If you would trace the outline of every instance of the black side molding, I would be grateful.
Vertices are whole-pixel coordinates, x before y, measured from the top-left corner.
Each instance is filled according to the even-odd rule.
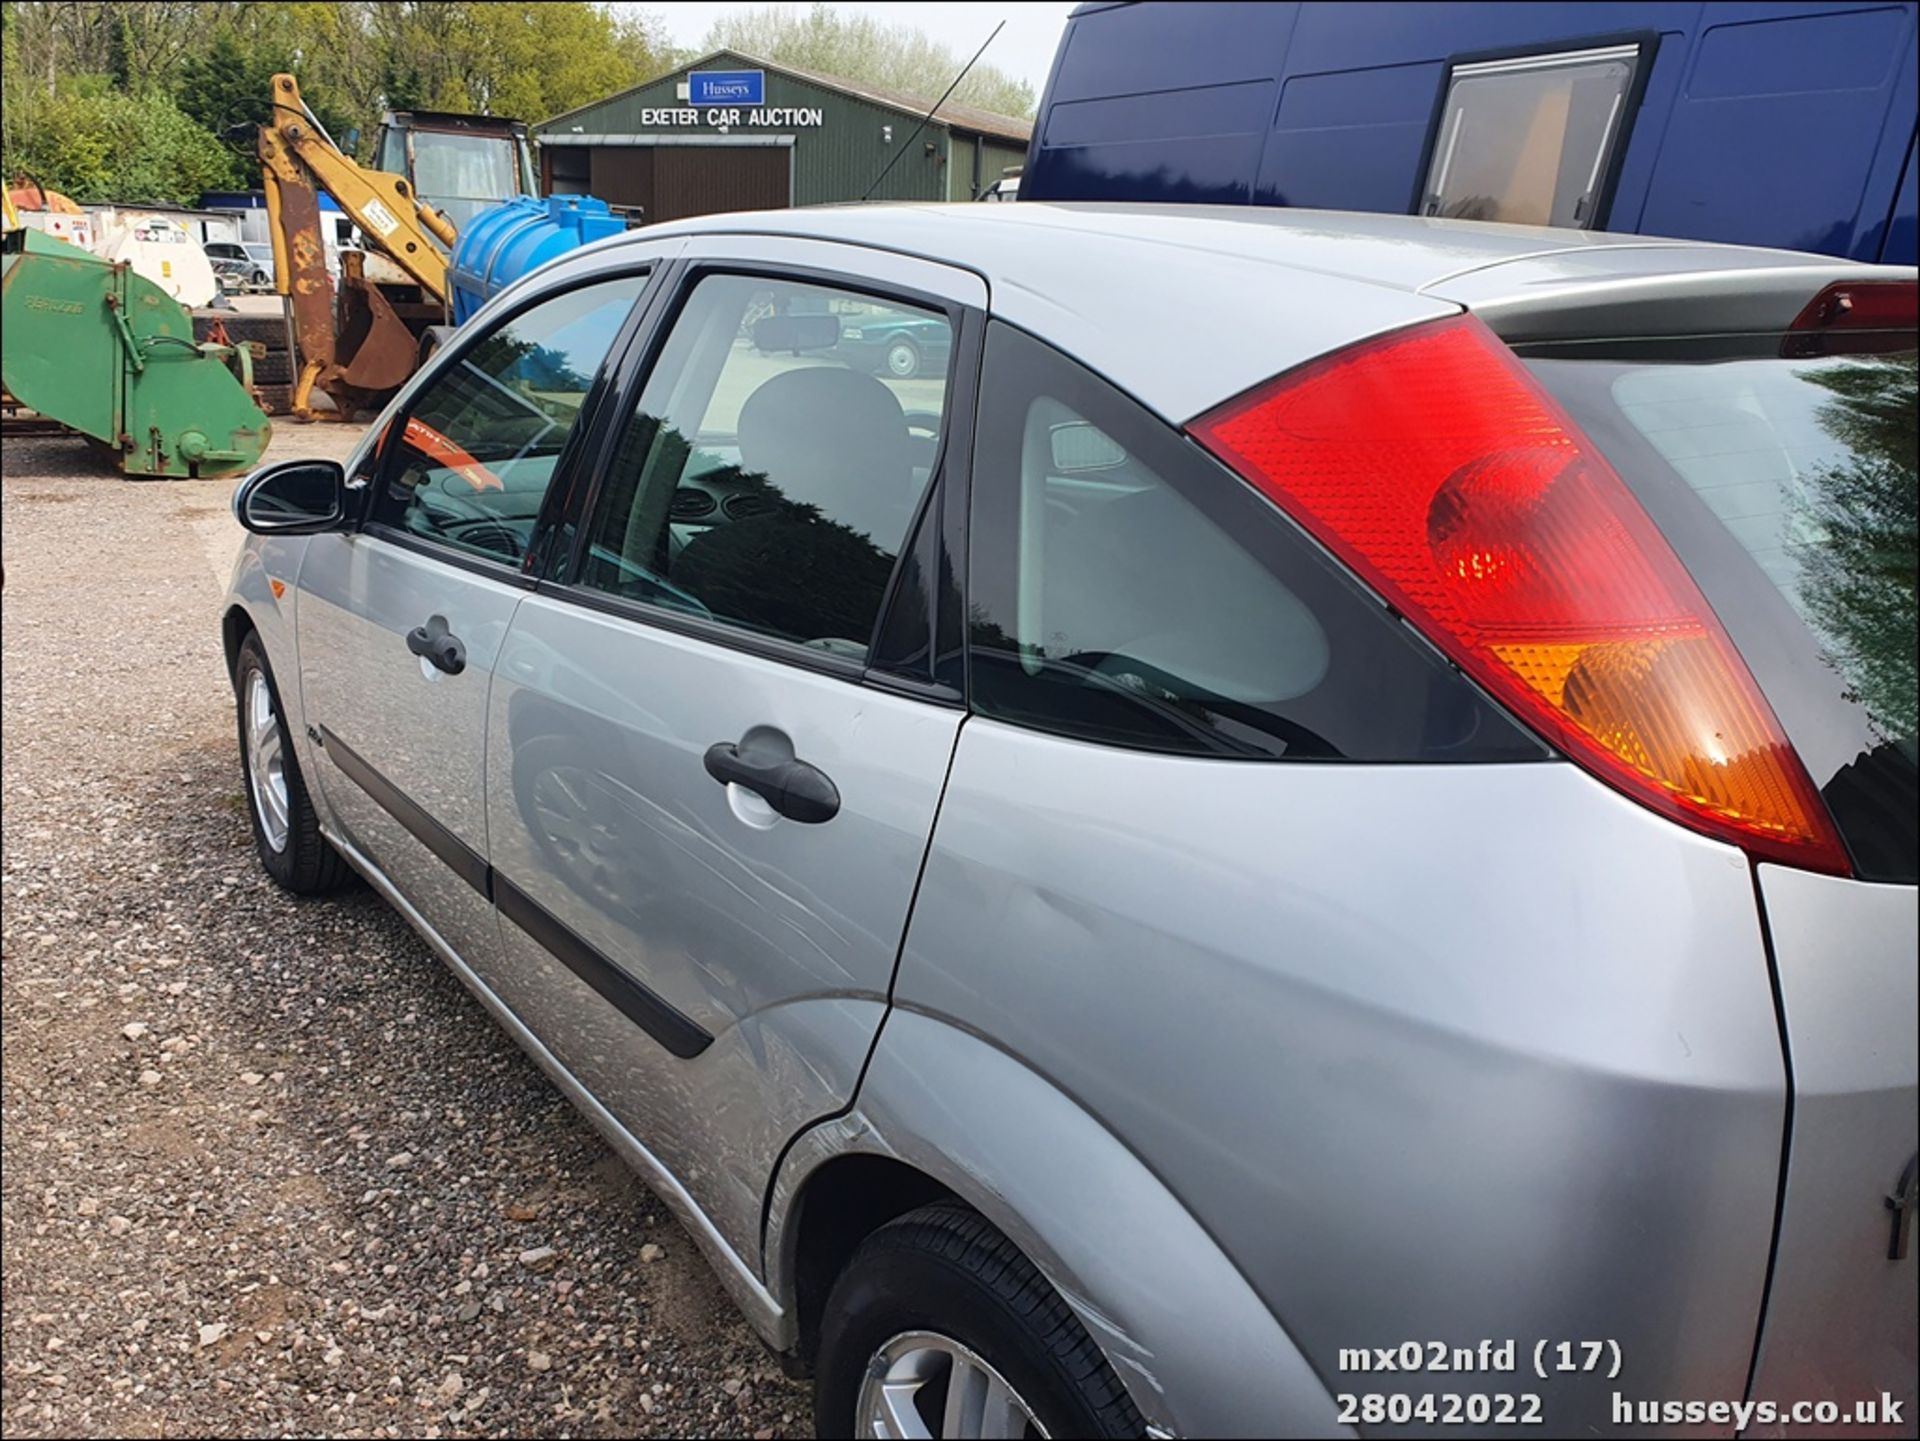
[[[320,745],[338,768],[416,838],[483,896],[491,896],[488,865],[482,857],[377,771],[326,727],[320,726]]]
[[[323,725],[319,732],[320,744],[337,767],[392,817],[532,939],[546,949],[602,997],[678,1059],[693,1059],[711,1044],[714,1037],[628,973],[486,863],[481,856],[414,802]]]
[[[494,898],[500,913],[553,955],[611,1004],[679,1059],[691,1059],[701,1054],[712,1042],[713,1036],[651,991],[496,871],[493,875]]]

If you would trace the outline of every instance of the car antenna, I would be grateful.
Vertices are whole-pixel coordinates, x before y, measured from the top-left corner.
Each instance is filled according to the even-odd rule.
[[[1005,23],[1003,18],[967,63],[961,69],[947,89],[922,118],[862,195],[861,200],[866,201],[929,122],[1003,28]]]

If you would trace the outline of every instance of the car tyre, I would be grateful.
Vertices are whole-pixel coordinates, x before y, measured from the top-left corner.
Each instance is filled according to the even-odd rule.
[[[321,834],[317,812],[312,804],[285,721],[276,684],[258,633],[251,633],[240,646],[234,672],[237,722],[245,790],[256,848],[265,870],[280,886],[298,895],[315,895],[337,890],[352,876],[342,857]]]
[[[1139,1437],[1146,1425],[1109,1363],[1076,1316],[1015,1245],[980,1215],[955,1202],[917,1209],[881,1227],[863,1241],[833,1287],[822,1316],[815,1399],[817,1434],[824,1436],[868,1436],[918,1433],[876,1426],[878,1408],[911,1406],[930,1435],[1021,1435],[1025,1419],[1051,1437]],[[959,1426],[947,1428],[956,1377],[973,1405]],[[995,1415],[1015,1424],[994,1426]]]
[[[911,379],[919,374],[922,364],[922,358],[918,347],[910,340],[903,337],[896,337],[888,342],[883,352],[882,365],[888,377],[898,380]]]
[[[268,278],[263,271],[256,269],[249,275],[249,283],[256,287],[265,288],[268,283]]]

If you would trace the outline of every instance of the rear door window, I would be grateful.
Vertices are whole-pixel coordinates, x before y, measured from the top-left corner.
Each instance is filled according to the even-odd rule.
[[[1775,336],[1730,353],[1727,339],[1636,344],[1613,359],[1604,343],[1536,351],[1527,362],[1628,482],[1693,573],[1763,689],[1825,798],[1863,878],[1913,882],[1920,871],[1920,795],[1916,791],[1916,499],[1916,360],[1914,352],[1787,358]]]
[[[1423,214],[1449,218],[1589,228],[1597,224],[1604,182],[1621,133],[1639,54],[1637,45],[1459,64],[1453,68],[1424,192]]]
[[[947,407],[951,323],[944,313],[823,285],[723,273],[695,284],[649,376],[593,510],[579,582],[594,590],[862,663],[917,506],[933,475]]]
[[[969,545],[970,685],[974,709],[1001,719],[1090,741],[1184,754],[1269,760],[1453,761],[1538,759],[1545,751],[1327,558],[1264,498],[1122,394],[1039,341],[997,322],[989,331],[974,457]]]

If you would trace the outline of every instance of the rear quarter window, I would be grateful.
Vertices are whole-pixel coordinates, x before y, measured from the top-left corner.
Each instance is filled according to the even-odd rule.
[[[969,543],[969,683],[974,709],[1003,720],[1095,742],[1182,754],[1268,760],[1431,762],[1541,759],[1547,751],[1354,581],[1262,496],[1126,396],[1031,336],[997,322],[988,331],[976,441]]]

